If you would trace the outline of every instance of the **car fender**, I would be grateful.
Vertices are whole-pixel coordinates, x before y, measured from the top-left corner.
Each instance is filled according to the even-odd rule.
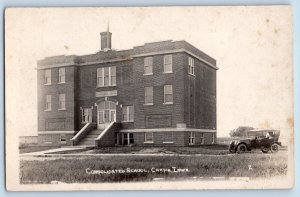
[[[250,149],[249,148],[248,144],[244,142],[241,142],[237,144],[236,147],[237,147],[242,144],[246,146],[247,150],[252,150]]]

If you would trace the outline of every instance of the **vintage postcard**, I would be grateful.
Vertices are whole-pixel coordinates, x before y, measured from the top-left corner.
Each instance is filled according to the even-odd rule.
[[[8,191],[112,190],[219,189],[281,189],[292,188],[294,184],[294,121],[292,42],[292,10],[290,6],[190,6],[184,7],[123,7],[65,8],[6,8],[5,13],[5,90],[6,186]]]

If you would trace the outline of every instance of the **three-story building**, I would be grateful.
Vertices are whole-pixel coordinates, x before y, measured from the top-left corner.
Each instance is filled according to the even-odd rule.
[[[43,145],[54,145],[112,146],[119,145],[158,146],[189,146],[215,143],[217,134],[216,119],[216,60],[201,51],[185,41],[167,41],[147,43],[142,46],[137,46],[132,49],[117,51],[111,49],[111,32],[101,32],[101,50],[95,54],[79,56],[61,56],[49,57],[38,61],[38,142]]]

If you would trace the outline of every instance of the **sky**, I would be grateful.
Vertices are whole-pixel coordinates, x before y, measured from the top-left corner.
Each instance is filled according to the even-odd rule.
[[[25,135],[37,135],[37,60],[56,55],[77,55],[92,54],[100,51],[100,32],[106,31],[108,20],[112,38],[112,48],[119,50],[129,49],[146,43],[167,40],[185,40],[217,60],[218,69],[217,74],[217,126],[218,136],[228,136],[229,132],[239,126],[251,126],[257,128],[270,128],[281,129],[282,137],[291,137],[293,130],[293,73],[292,50],[292,21],[291,8],[287,6],[233,7],[201,7],[103,8],[61,8],[7,9],[5,15],[5,68],[6,128],[20,136]]]

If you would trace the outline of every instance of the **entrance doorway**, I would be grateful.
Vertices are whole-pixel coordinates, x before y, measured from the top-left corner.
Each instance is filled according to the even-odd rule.
[[[104,101],[100,103],[99,104],[97,107],[97,128],[101,130],[105,129],[111,122],[115,122],[116,120],[116,103],[115,103],[111,101]]]

